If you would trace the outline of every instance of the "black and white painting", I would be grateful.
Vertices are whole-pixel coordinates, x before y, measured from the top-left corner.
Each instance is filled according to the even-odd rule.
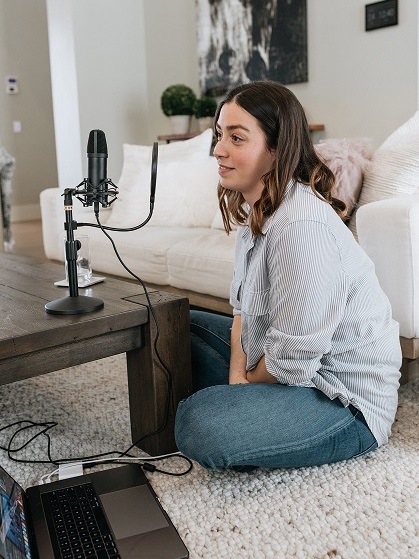
[[[198,49],[199,59],[200,85],[202,94],[223,95],[227,90],[236,85],[259,79],[269,79],[286,84],[308,81],[306,0],[196,0],[197,8]]]

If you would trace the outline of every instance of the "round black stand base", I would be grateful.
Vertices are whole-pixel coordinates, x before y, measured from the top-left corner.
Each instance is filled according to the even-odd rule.
[[[87,296],[78,296],[74,297],[68,296],[50,302],[45,305],[46,312],[50,314],[66,315],[83,314],[99,310],[104,307],[104,303],[101,299]]]

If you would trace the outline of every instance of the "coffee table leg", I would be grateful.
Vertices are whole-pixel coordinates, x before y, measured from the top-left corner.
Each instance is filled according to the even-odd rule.
[[[151,455],[157,455],[177,451],[174,436],[174,420],[178,402],[192,394],[192,384],[190,354],[189,323],[189,303],[187,298],[154,292],[150,295],[159,330],[159,338],[157,342],[157,351],[166,367],[162,366],[156,354],[154,343],[156,332],[156,324],[151,316],[148,324],[144,326],[144,347],[127,352],[127,368],[132,442]],[[155,434],[142,438],[151,433]]]

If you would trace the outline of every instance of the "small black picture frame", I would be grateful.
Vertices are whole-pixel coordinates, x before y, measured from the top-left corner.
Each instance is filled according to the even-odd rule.
[[[398,0],[385,0],[365,5],[365,30],[369,31],[389,26],[398,25]]]

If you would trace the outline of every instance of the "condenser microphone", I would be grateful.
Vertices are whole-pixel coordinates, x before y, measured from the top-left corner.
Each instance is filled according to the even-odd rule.
[[[86,194],[86,206],[90,206],[94,203],[94,210],[97,214],[100,202],[104,208],[108,206],[107,195],[107,160],[108,156],[107,145],[105,134],[102,130],[92,130],[89,135],[87,147],[88,171]]]

